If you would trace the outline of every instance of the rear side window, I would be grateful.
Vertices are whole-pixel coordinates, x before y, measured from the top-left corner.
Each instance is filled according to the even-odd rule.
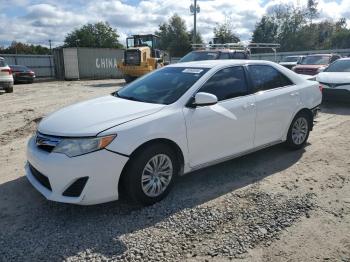
[[[254,89],[255,91],[259,91],[272,89],[286,86],[293,85],[293,82],[290,80],[283,74],[274,68],[270,66],[266,65],[253,65],[249,66],[249,72],[253,83]]]
[[[233,67],[223,69],[214,74],[202,87],[199,92],[206,92],[217,96],[218,100],[220,101],[240,96],[247,95],[248,93],[248,89],[244,71],[243,67],[239,66]]]
[[[0,67],[4,67],[7,66],[7,65],[3,59],[0,59]]]
[[[245,53],[241,52],[236,52],[232,54],[232,59],[246,59],[247,58]]]

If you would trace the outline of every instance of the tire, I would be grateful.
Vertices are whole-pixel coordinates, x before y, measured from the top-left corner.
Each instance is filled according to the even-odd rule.
[[[305,112],[299,112],[294,118],[289,128],[286,143],[288,147],[294,150],[303,148],[305,145],[309,136],[310,131],[311,127],[311,120],[309,115]]]
[[[9,85],[5,90],[6,93],[13,93],[13,85]]]
[[[124,79],[126,83],[129,83],[135,80],[136,78],[137,77],[133,77],[129,75],[124,75]]]
[[[180,169],[180,166],[175,153],[171,148],[163,144],[153,144],[136,153],[129,162],[125,173],[122,180],[122,186],[130,200],[144,206],[151,205],[162,200],[170,191],[175,181]],[[165,165],[162,166],[168,166],[164,170],[164,175],[158,174],[151,176],[150,167],[153,167],[152,160],[158,159],[159,163],[163,158]],[[158,191],[156,192],[151,191],[154,187]],[[167,165],[168,161],[171,161],[171,165]],[[171,174],[171,176],[165,174]],[[141,182],[143,178],[144,182]],[[162,187],[158,186],[162,184]]]
[[[31,84],[35,81],[33,80],[29,80],[28,79],[27,84]]]

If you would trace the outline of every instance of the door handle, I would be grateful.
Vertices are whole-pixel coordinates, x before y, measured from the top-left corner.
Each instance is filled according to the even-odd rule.
[[[289,95],[293,96],[298,96],[300,94],[298,92],[294,92]]]
[[[251,107],[255,107],[255,103],[245,103],[247,104],[243,105],[243,109],[247,109]]]

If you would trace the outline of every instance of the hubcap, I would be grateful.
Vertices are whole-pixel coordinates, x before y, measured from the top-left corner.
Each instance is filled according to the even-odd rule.
[[[308,132],[308,124],[307,120],[304,117],[300,117],[295,121],[293,126],[292,129],[292,139],[294,143],[298,145],[302,144],[305,140]]]
[[[143,170],[141,178],[141,183],[142,189],[145,194],[150,197],[156,197],[162,194],[166,189],[169,185],[172,178],[173,172],[173,167],[171,159],[167,155],[163,154],[158,154],[153,157],[148,161]]]

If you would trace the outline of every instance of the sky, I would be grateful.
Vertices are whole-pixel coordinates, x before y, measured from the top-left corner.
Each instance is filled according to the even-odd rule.
[[[189,7],[193,0],[87,0],[48,0],[44,1],[30,0],[0,0],[0,46],[7,46],[13,41],[18,41],[30,44],[37,44],[48,45],[48,39],[52,40],[53,46],[58,46],[62,44],[66,34],[73,30],[87,23],[92,23],[100,21],[108,21],[112,27],[117,29],[120,36],[120,40],[124,45],[126,36],[134,34],[153,33],[161,23],[165,22],[175,13],[181,16],[186,22],[189,31],[193,26],[193,17],[190,13]],[[213,29],[217,23],[223,23],[228,17],[231,19],[233,28],[242,40],[249,40],[255,25],[271,6],[281,3],[291,3],[305,7],[307,0],[198,0],[200,11],[197,18],[197,29],[207,42],[213,38]],[[336,20],[342,17],[346,17],[348,26],[350,26],[350,0],[319,0],[320,18],[324,18]]]

